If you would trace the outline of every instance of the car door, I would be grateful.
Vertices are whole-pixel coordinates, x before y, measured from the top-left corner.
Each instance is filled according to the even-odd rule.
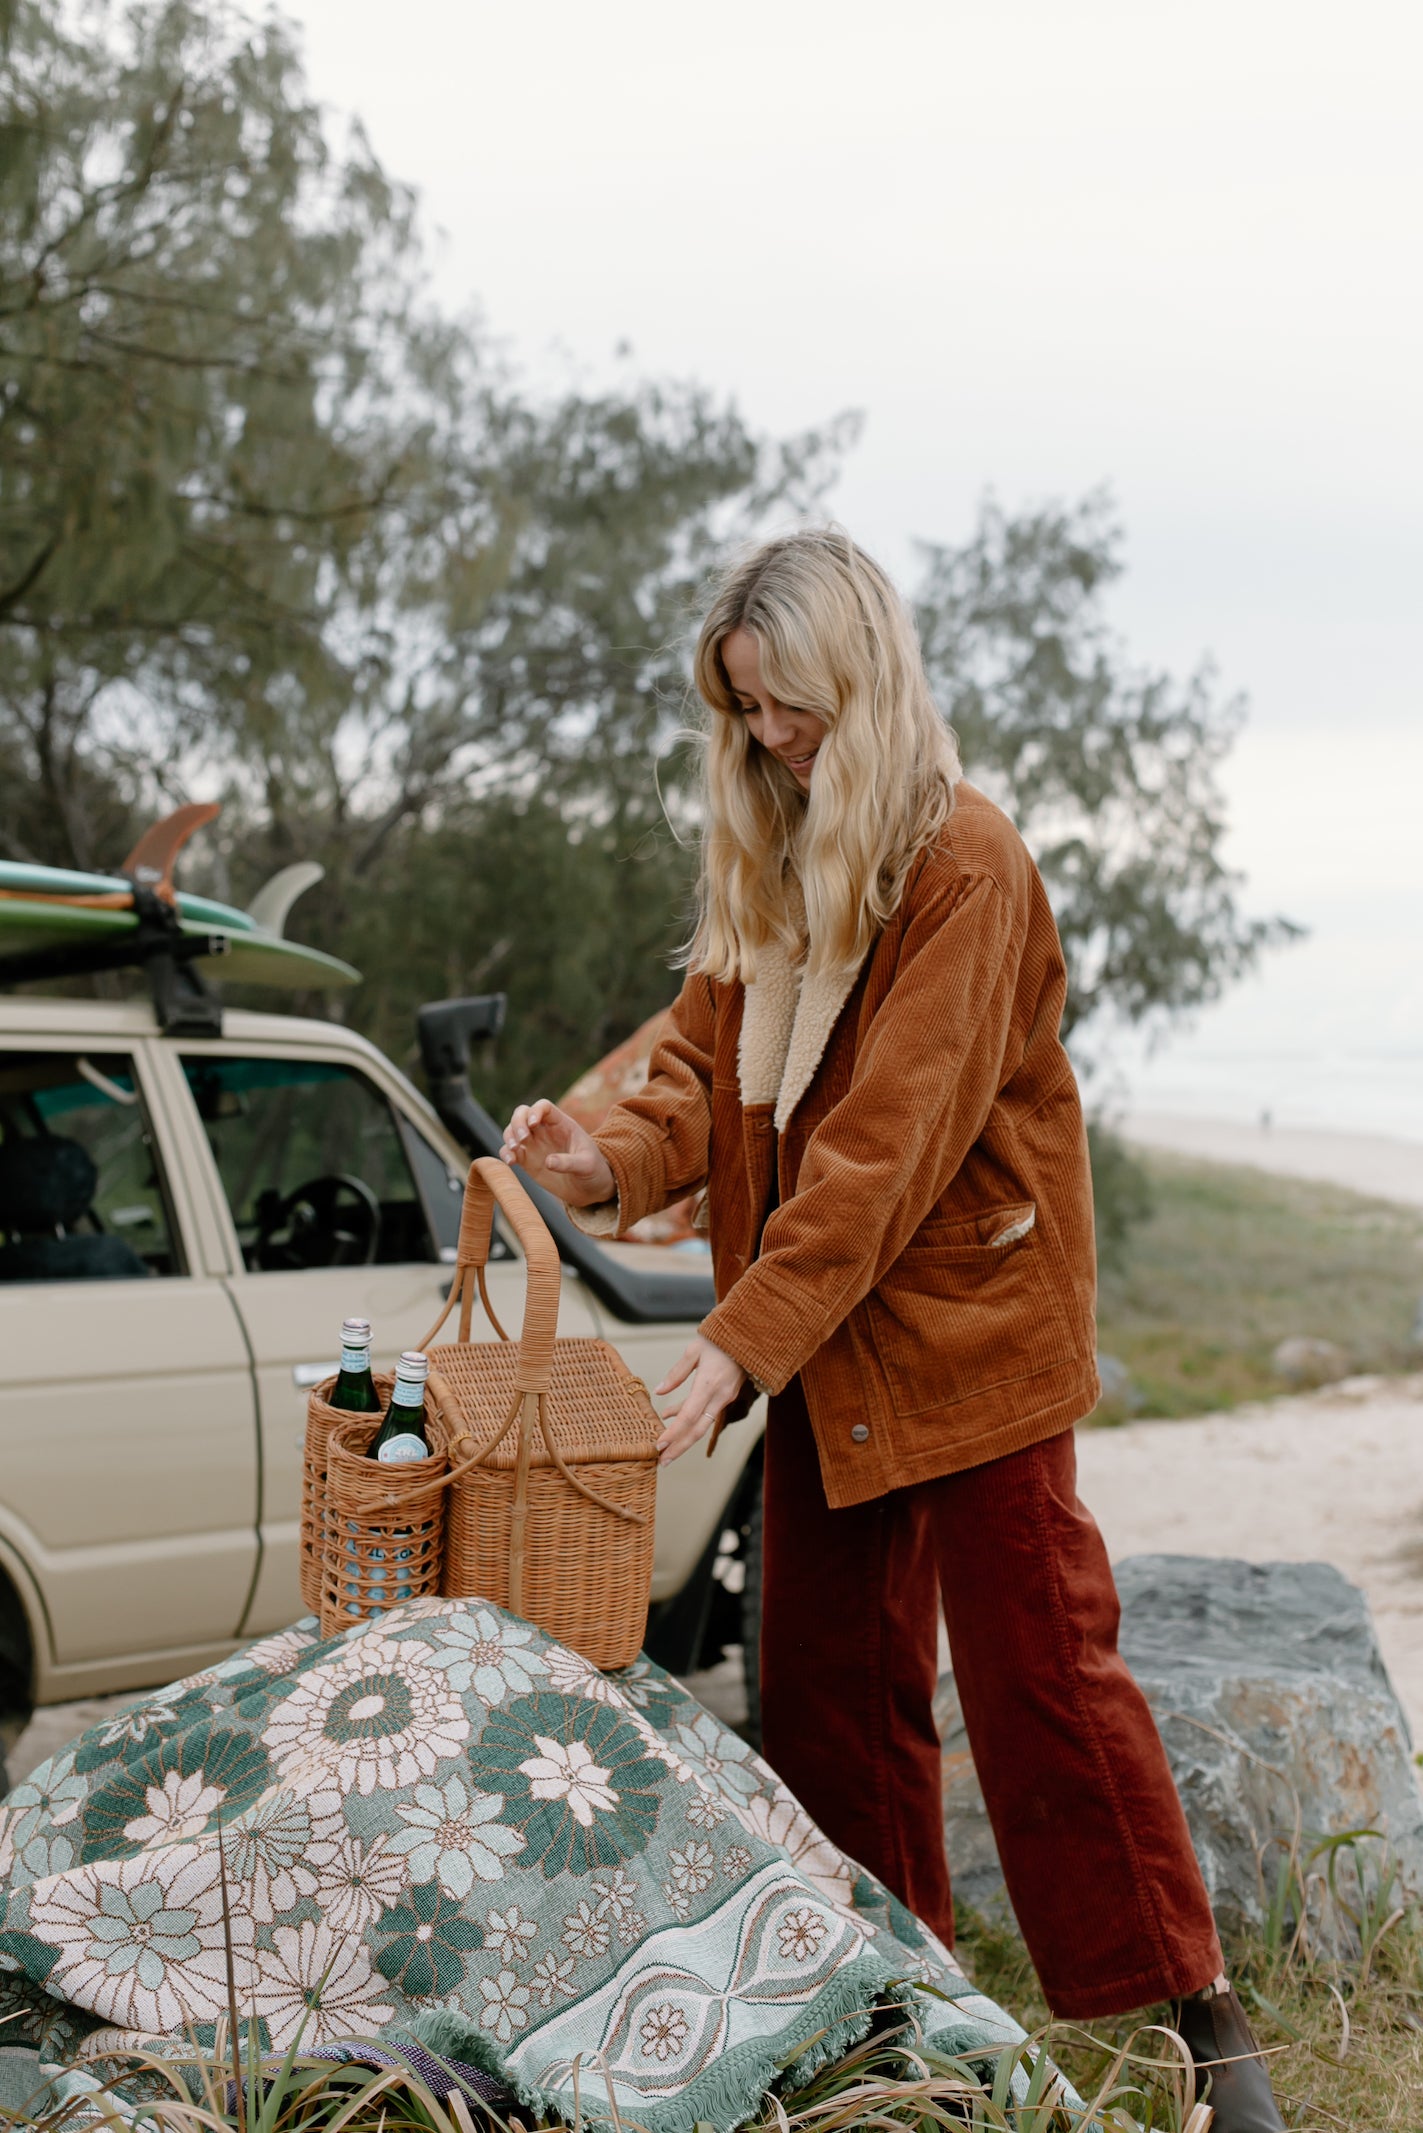
[[[0,1043],[0,1533],[30,1569],[43,1598],[51,1646],[45,1674],[79,1669],[95,1686],[182,1673],[182,1655],[234,1638],[245,1613],[257,1564],[258,1455],[254,1388],[243,1328],[223,1280],[204,1268],[153,1081],[148,1040],[40,1041],[29,1035]]]
[[[419,1344],[441,1311],[452,1274],[464,1175],[400,1100],[401,1083],[348,1050],[224,1042],[179,1045],[177,1059],[234,1241],[231,1291],[250,1342],[258,1391],[262,1448],[261,1563],[244,1629],[254,1635],[287,1624],[301,1612],[297,1578],[300,1473],[307,1390],[336,1367],[342,1317],[361,1314],[372,1320],[376,1367],[390,1368],[401,1350]],[[518,1325],[523,1269],[505,1242],[502,1261],[490,1268],[494,1306]],[[591,1331],[586,1307],[565,1292],[564,1331]]]

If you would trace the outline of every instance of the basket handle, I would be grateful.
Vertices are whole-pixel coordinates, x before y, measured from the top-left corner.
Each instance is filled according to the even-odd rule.
[[[550,1382],[560,1296],[561,1269],[557,1248],[532,1199],[501,1160],[477,1157],[471,1164],[466,1183],[454,1279],[443,1311],[420,1345],[428,1349],[458,1300],[461,1307],[460,1339],[467,1342],[476,1286],[490,1321],[501,1340],[508,1338],[489,1304],[484,1274],[489,1252],[494,1206],[496,1200],[507,1216],[522,1249],[526,1268],[526,1297],[514,1382],[520,1391],[545,1392]]]

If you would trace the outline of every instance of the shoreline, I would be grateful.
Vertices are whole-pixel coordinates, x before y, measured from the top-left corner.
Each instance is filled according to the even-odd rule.
[[[1253,1124],[1145,1110],[1128,1110],[1114,1126],[1129,1145],[1211,1162],[1251,1167],[1269,1173],[1328,1183],[1371,1197],[1423,1207],[1423,1144],[1402,1137],[1316,1128]]]

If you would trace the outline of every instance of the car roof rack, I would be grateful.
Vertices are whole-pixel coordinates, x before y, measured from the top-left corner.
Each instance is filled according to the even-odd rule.
[[[181,925],[172,878],[177,855],[194,833],[220,813],[216,803],[190,803],[171,812],[146,830],[123,862],[118,874],[129,886],[131,907],[139,921],[132,932],[85,941],[61,942],[0,955],[0,987],[139,967],[145,972],[160,1028],[178,1035],[221,1035],[222,1005],[193,964],[200,958],[224,956],[231,950],[225,934],[187,934]]]
[[[193,964],[200,958],[219,957],[231,952],[228,937],[221,934],[188,935],[181,929],[175,909],[146,884],[133,882],[133,908],[139,920],[136,928],[121,939],[58,944],[0,955],[0,988],[39,980],[83,976],[135,967],[144,970],[160,1027],[168,1034],[217,1036],[222,1034],[222,1005]]]

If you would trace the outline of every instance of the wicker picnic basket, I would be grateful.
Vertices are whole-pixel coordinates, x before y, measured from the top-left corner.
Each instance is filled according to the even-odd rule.
[[[446,1397],[461,1419],[452,1438],[441,1591],[449,1597],[481,1595],[527,1619],[604,1670],[630,1665],[643,1643],[651,1581],[659,1420],[646,1389],[610,1345],[596,1338],[557,1339],[561,1270],[555,1244],[529,1196],[504,1163],[477,1158],[467,1180],[454,1281],[445,1310],[423,1344]],[[525,1253],[526,1295],[522,1335],[510,1340],[490,1306],[485,1277],[495,1200],[503,1209]],[[476,1292],[498,1340],[469,1340]],[[460,1306],[459,1343],[430,1347],[457,1302]]]
[[[319,1614],[322,1604],[328,1452],[328,1441],[333,1428],[361,1419],[378,1424],[380,1416],[360,1418],[330,1405],[328,1396],[337,1382],[335,1373],[309,1391],[302,1473],[299,1554],[299,1580],[301,1599],[310,1612]],[[393,1373],[375,1373],[374,1380],[382,1411],[388,1406],[394,1383]]]
[[[328,1434],[320,1616],[322,1636],[331,1636],[359,1620],[369,1620],[406,1601],[439,1592],[444,1540],[450,1427],[440,1411],[438,1386],[433,1399],[427,1396],[425,1425],[431,1454],[418,1462],[382,1464],[367,1456],[381,1417],[340,1415]]]

